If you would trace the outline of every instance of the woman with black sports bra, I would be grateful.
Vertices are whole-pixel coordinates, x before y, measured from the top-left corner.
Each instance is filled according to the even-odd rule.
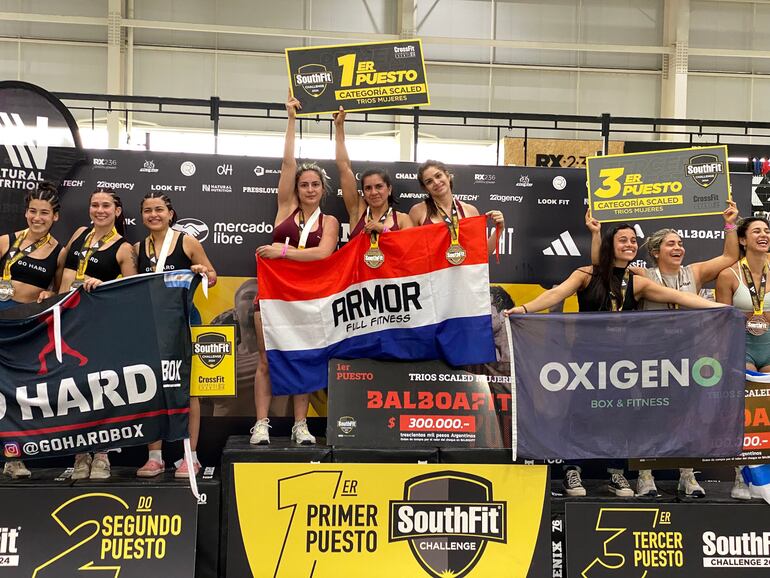
[[[25,200],[27,228],[14,233],[0,236],[0,272],[2,276],[0,283],[0,310],[8,309],[20,304],[38,302],[56,293],[55,289],[61,279],[63,263],[63,248],[50,234],[51,226],[58,220],[60,205],[57,189],[51,184],[43,182],[35,190],[28,193]],[[31,473],[21,460],[11,460],[4,463],[3,474],[15,479],[31,477]]]
[[[124,239],[125,225],[120,197],[111,189],[99,188],[90,196],[89,211],[92,227],[81,227],[76,230],[66,248],[66,257],[60,290],[61,294],[82,286],[88,292],[104,282],[137,274],[137,261],[132,245]],[[107,452],[97,452],[93,458],[88,454],[77,454],[72,479],[106,479],[110,477],[110,466]]]
[[[321,168],[317,164],[304,163],[298,167],[294,154],[296,112],[302,105],[292,96],[286,104],[288,120],[278,190],[278,206],[273,233],[273,243],[258,247],[255,254],[267,259],[284,258],[299,261],[313,261],[323,259],[332,254],[338,242],[339,223],[334,216],[321,214],[320,204],[328,188],[327,180]],[[250,440],[251,444],[269,444],[269,424],[268,413],[272,395],[261,316],[256,298],[254,317],[260,360],[255,376],[255,401],[257,418]],[[294,422],[291,437],[298,444],[315,444],[315,437],[309,432],[306,420],[310,398],[309,394],[298,394],[293,396]]]
[[[190,269],[195,273],[207,275],[209,287],[216,283],[216,274],[200,242],[190,236],[172,229],[176,216],[170,198],[163,193],[151,192],[144,197],[140,206],[143,224],[151,232],[144,241],[135,244],[134,248],[138,256],[138,270],[140,274],[158,271],[168,271]],[[189,429],[193,463],[196,476],[201,468],[196,451],[200,428],[200,400],[196,397],[190,397]],[[165,472],[165,464],[162,458],[162,442],[158,441],[149,444],[149,459],[137,472],[137,477],[153,477]],[[175,473],[175,477],[182,478],[188,477],[187,461],[183,459],[180,466]],[[199,311],[193,306],[190,316],[190,324],[201,324]]]
[[[370,169],[365,171],[360,178],[363,195],[359,194],[356,179],[345,143],[344,123],[346,114],[341,106],[339,112],[334,115],[336,150],[336,162],[340,177],[340,186],[345,206],[349,216],[350,240],[362,232],[372,236],[372,243],[376,242],[378,235],[384,232],[404,229],[414,226],[407,214],[395,210],[390,175],[383,169]]]
[[[480,211],[474,206],[454,198],[453,191],[453,175],[444,163],[434,160],[428,160],[418,167],[417,178],[421,187],[428,195],[425,200],[413,206],[409,212],[409,216],[414,225],[418,226],[444,222],[454,230],[459,220],[466,217],[478,216]],[[501,232],[504,228],[504,217],[502,211],[492,210],[485,214],[492,219],[496,230],[488,237],[488,250],[490,254],[494,252],[497,237],[496,232]]]

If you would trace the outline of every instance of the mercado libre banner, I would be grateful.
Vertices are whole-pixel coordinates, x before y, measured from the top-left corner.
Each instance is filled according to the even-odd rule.
[[[337,112],[341,105],[347,110],[367,110],[424,105],[430,105],[425,67],[420,40],[399,40],[376,43],[305,47],[285,49],[291,94],[303,105],[298,115],[307,115]]]
[[[735,456],[743,449],[745,318],[735,307],[714,309],[649,312],[529,315],[511,316],[516,397],[518,453],[519,457],[569,459],[658,457],[714,457]]]
[[[567,576],[589,578],[612,576],[635,578],[679,578],[685,576],[696,576],[700,578],[758,578],[768,576],[770,567],[770,534],[767,530],[767,504],[725,504],[638,504],[626,503],[621,506],[567,502],[566,507],[566,544]]]
[[[677,217],[718,214],[723,211],[730,196],[730,180],[727,145],[590,157],[587,161],[587,175],[589,196],[592,215],[601,222],[646,220],[664,217]]]
[[[272,388],[275,395],[310,392],[326,387],[329,358],[353,359],[367,357],[416,361],[442,359],[453,365],[493,362],[496,358],[492,327],[485,217],[473,217],[461,220],[457,237],[464,250],[464,261],[455,265],[449,258],[450,232],[444,223],[379,235],[379,245],[384,261],[374,269],[364,261],[371,244],[368,236],[360,235],[326,259],[309,262],[259,258],[257,263],[260,305]]]
[[[494,363],[464,368],[453,368],[438,360],[417,364],[406,362],[388,362],[359,359],[350,361],[332,360],[329,365],[329,396],[327,430],[327,442],[334,447],[460,447],[493,448],[511,447],[511,380],[509,363]]]
[[[68,576],[113,576],[123,578],[146,578],[150,576],[194,576],[195,563],[197,504],[189,489],[181,485],[174,487],[118,487],[111,484],[96,491],[75,487],[13,486],[0,486],[0,574],[5,578],[56,578]]]
[[[177,227],[200,240],[220,277],[254,277],[254,248],[272,242],[273,225],[277,207],[277,187],[281,160],[277,158],[103,150],[91,152],[87,164],[75,168],[60,184],[63,197],[60,221],[54,225],[54,236],[65,242],[77,227],[87,224],[89,195],[98,187],[113,187],[122,198],[127,219],[127,238],[134,243],[147,235],[139,213],[141,198],[150,191],[164,192],[171,198],[178,217]],[[480,211],[501,210],[505,216],[505,228],[500,238],[499,263],[490,259],[490,281],[494,283],[529,283],[549,287],[564,280],[575,268],[589,263],[590,235],[583,224],[587,204],[585,183],[586,175],[583,169],[476,166],[453,166],[455,198],[475,205]],[[683,236],[689,262],[705,261],[721,253],[724,240],[723,221],[719,215],[642,222],[636,229],[641,241],[659,228],[673,227]],[[390,173],[399,210],[406,212],[424,197],[416,178],[417,163],[405,162],[392,163],[354,162],[354,170],[360,173],[370,168],[383,167]],[[348,219],[337,183],[338,174],[333,161],[320,162],[332,180],[333,193],[325,201],[322,209],[340,219],[342,244],[348,241]],[[751,175],[732,175],[733,196],[742,214],[750,214]],[[641,249],[634,265],[643,266],[646,252]],[[23,198],[23,191],[15,191],[14,198]],[[493,225],[487,222],[488,233]]]
[[[158,440],[175,440],[187,437],[189,401],[190,357],[190,334],[187,320],[193,292],[200,278],[187,271],[141,275],[106,283],[89,293],[81,289],[70,293],[42,312],[31,316],[22,316],[37,305],[19,306],[0,313],[0,440],[5,459],[42,458],[144,444]]]
[[[486,465],[448,465],[235,463],[228,517],[227,577],[292,578],[303,576],[326,578],[345,576],[432,578],[449,577],[542,578],[551,569],[550,522],[546,466]]]

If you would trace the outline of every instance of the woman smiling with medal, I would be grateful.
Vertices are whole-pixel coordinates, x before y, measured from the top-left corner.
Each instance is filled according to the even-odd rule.
[[[407,214],[396,211],[393,207],[394,202],[390,177],[387,172],[381,169],[371,169],[364,172],[361,177],[363,196],[359,194],[355,177],[345,143],[344,123],[346,114],[341,106],[339,112],[334,115],[336,150],[336,162],[340,177],[340,186],[343,198],[349,217],[350,239],[363,232],[370,235],[370,247],[364,256],[364,261],[369,267],[376,268],[382,265],[386,258],[379,247],[379,235],[385,232],[402,230],[413,226]]]
[[[172,229],[176,216],[170,198],[162,192],[149,192],[143,199],[140,206],[143,224],[151,232],[142,243],[137,243],[134,248],[138,256],[138,273],[145,273],[189,269],[198,274],[206,275],[209,287],[216,284],[216,274],[200,242],[190,236]],[[189,425],[190,441],[194,470],[197,476],[201,466],[197,458],[197,445],[200,429],[200,400],[196,397],[190,397]],[[162,458],[162,442],[156,441],[149,445],[149,456],[147,461],[137,472],[138,477],[154,477],[165,472],[165,464]],[[187,462],[184,458],[174,474],[178,478],[188,478]],[[190,316],[190,324],[200,324],[201,320],[199,311],[193,306]]]
[[[294,156],[296,113],[302,106],[296,98],[290,97],[286,105],[288,118],[283,157],[278,187],[278,206],[273,233],[273,243],[257,247],[256,254],[260,257],[268,259],[283,258],[299,261],[314,261],[324,259],[334,252],[338,241],[339,223],[334,216],[321,214],[320,205],[328,188],[327,180],[318,164],[304,163],[298,167]],[[269,444],[269,423],[268,414],[272,396],[261,315],[256,297],[254,317],[260,360],[255,376],[255,400],[257,420],[253,428],[250,444]],[[298,444],[315,444],[315,437],[309,432],[306,419],[310,398],[310,394],[295,394],[293,398],[294,418],[291,437]]]
[[[0,310],[8,309],[20,304],[38,302],[54,294],[52,291],[60,280],[63,264],[63,248],[50,234],[51,226],[58,220],[60,205],[57,191],[53,185],[44,182],[39,184],[36,190],[27,194],[25,216],[27,223],[27,228],[8,235],[0,236],[0,269],[2,276],[0,283]],[[11,460],[4,463],[3,474],[15,479],[31,477],[31,473],[21,460]]]
[[[66,247],[66,257],[60,292],[64,293],[82,286],[88,292],[103,282],[137,274],[137,260],[132,245],[123,238],[125,228],[121,200],[113,190],[99,188],[90,196],[89,215],[93,227],[79,227]],[[110,477],[110,465],[107,452],[97,452],[93,458],[88,454],[77,454],[71,479],[106,479]]]
[[[409,217],[416,226],[444,222],[450,230],[451,238],[450,245],[446,252],[447,261],[455,265],[461,264],[465,259],[466,254],[459,238],[459,220],[466,217],[478,216],[479,212],[475,207],[465,202],[456,200],[453,195],[453,176],[442,162],[429,159],[418,168],[417,177],[422,189],[428,194],[426,200],[413,206],[409,213]],[[488,247],[489,253],[493,252],[497,243],[498,234],[504,229],[504,217],[501,211],[492,210],[485,213],[493,220],[496,230],[488,239]]]

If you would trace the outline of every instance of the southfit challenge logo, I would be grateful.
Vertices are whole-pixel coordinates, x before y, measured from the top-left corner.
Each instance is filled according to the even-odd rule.
[[[418,476],[406,481],[404,485],[404,500],[390,502],[389,542],[407,541],[416,560],[429,575],[435,578],[461,578],[469,574],[480,560],[488,541],[507,543],[507,526],[506,502],[493,501],[493,484],[485,478],[465,473],[447,471]]]
[[[294,77],[295,85],[301,88],[309,95],[316,98],[323,94],[327,86],[333,82],[332,73],[326,69],[325,65],[317,64],[307,64],[300,67]]]
[[[225,356],[232,354],[232,344],[224,334],[216,332],[208,332],[198,336],[193,345],[193,354],[197,356],[205,366],[211,369],[215,368],[224,360]]]
[[[604,390],[610,387],[618,389],[630,389],[640,384],[645,388],[668,387],[673,384],[688,388],[692,383],[707,388],[717,385],[722,379],[723,371],[721,363],[712,357],[701,357],[693,362],[688,358],[676,360],[666,359],[657,359],[633,361],[629,360],[589,362],[549,362],[542,366],[539,375],[539,380],[542,387],[552,392],[582,388],[588,390]]]
[[[692,177],[695,183],[704,188],[708,187],[714,183],[718,175],[724,173],[724,168],[723,164],[716,155],[710,154],[700,154],[690,158],[688,163],[685,167],[685,171],[688,176]]]

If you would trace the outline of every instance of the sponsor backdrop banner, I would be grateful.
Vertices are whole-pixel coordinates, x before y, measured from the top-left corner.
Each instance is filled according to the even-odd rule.
[[[172,200],[179,219],[177,227],[200,240],[220,276],[253,277],[255,273],[254,248],[272,241],[273,223],[277,208],[276,194],[281,160],[275,158],[126,151],[90,151],[88,162],[63,180],[61,190],[65,193],[60,220],[54,227],[54,234],[65,243],[77,227],[88,223],[88,197],[97,186],[112,186],[122,198],[127,219],[127,236],[133,243],[147,236],[139,212],[141,198],[149,191],[164,191]],[[506,225],[500,240],[500,263],[490,259],[490,280],[494,283],[532,283],[549,287],[562,281],[576,268],[590,262],[590,237],[583,222],[586,208],[585,170],[573,169],[469,166],[453,167],[456,198],[473,204],[482,212],[498,208],[505,214]],[[721,215],[643,222],[636,228],[641,240],[656,229],[669,226],[679,231],[685,242],[688,263],[706,260],[721,253],[724,235]],[[425,198],[416,179],[417,163],[357,163],[353,166],[359,173],[379,165],[390,172],[401,212]],[[348,241],[349,226],[341,196],[336,185],[337,173],[332,160],[319,163],[332,179],[334,193],[325,200],[324,211],[336,215],[342,224],[341,243]],[[750,214],[750,175],[733,176],[733,194],[742,214]],[[635,265],[643,265],[646,254],[642,250]],[[211,290],[214,298],[221,289],[219,285]]]
[[[361,44],[352,44],[286,49],[286,57],[292,95],[302,103],[301,116],[306,115],[337,112],[341,105],[347,110],[366,110],[425,105],[430,105],[426,74],[420,40],[400,40],[395,41]]]
[[[193,576],[195,563],[197,503],[187,487],[116,487],[110,484],[97,491],[82,488],[26,487],[22,490],[8,486],[0,487],[0,500],[4,506],[0,510],[0,573],[5,578],[41,578],[88,575],[91,570],[98,576],[119,576],[123,578],[146,578],[150,576]]]
[[[190,392],[192,396],[204,397],[209,396],[225,397],[236,396],[236,378],[237,354],[235,346],[236,325],[199,325],[191,327],[192,341],[192,351]]]
[[[730,183],[727,158],[727,145],[640,153],[590,157],[587,161],[588,188],[592,215],[601,222],[655,219],[662,217],[672,217],[717,214],[723,211],[730,196]]]
[[[504,164],[509,165],[539,167],[566,168],[585,168],[586,159],[601,153],[604,143],[600,140],[561,139],[529,138],[525,139],[520,137],[504,137],[503,141],[504,151]],[[624,141],[610,141],[608,154],[622,154],[624,150]]]
[[[519,457],[568,459],[701,456],[712,457],[735,456],[742,450],[744,414],[744,352],[745,317],[735,308],[705,310],[582,314],[519,315],[511,317],[515,367],[518,450]]]
[[[200,278],[188,272],[148,274],[104,284],[90,293],[81,289],[65,296],[56,306],[33,316],[13,319],[27,312],[24,305],[0,314],[0,436],[5,459],[17,459],[57,456],[187,437],[189,405],[190,335],[187,323],[191,295]],[[60,339],[57,335],[56,307],[60,310]],[[57,349],[61,350],[61,362],[57,360]]]
[[[76,163],[84,159],[77,125],[68,109],[53,95],[42,88],[29,83],[17,81],[0,81],[0,146],[0,192],[0,233],[24,227],[24,197],[27,192],[35,189],[39,182],[46,180],[59,184]]]
[[[443,224],[412,228],[396,234],[382,234],[379,239],[380,257],[373,268],[368,260],[371,251],[369,238],[362,234],[327,258],[319,261],[301,262],[282,259],[258,259],[258,269],[260,305],[273,394],[280,395],[310,392],[326,387],[329,358],[334,356],[349,359],[368,357],[407,360],[444,359],[455,365],[492,362],[496,360],[489,295],[488,251],[484,216],[460,220],[457,238],[463,247],[451,244],[449,229]],[[464,259],[459,262],[450,253],[452,248],[458,249]]]
[[[227,577],[253,576],[274,578],[359,576],[382,577],[400,576],[441,578],[448,576],[532,578],[544,577],[550,568],[550,516],[546,488],[546,466],[476,465],[471,467],[439,465],[235,463],[228,521]]]
[[[419,363],[384,362],[365,359],[351,361],[333,360],[329,365],[329,410],[327,424],[327,441],[331,446],[348,447],[477,447],[492,448],[511,447],[511,406],[510,375],[499,375],[490,370],[502,364],[491,364],[485,367],[474,368],[475,372],[450,367],[439,361]]]
[[[764,577],[770,573],[770,534],[767,530],[766,505],[702,504],[688,504],[603,506],[599,504],[567,502],[566,507],[567,576],[594,578],[615,575],[624,577],[669,578],[696,576],[705,578]]]

